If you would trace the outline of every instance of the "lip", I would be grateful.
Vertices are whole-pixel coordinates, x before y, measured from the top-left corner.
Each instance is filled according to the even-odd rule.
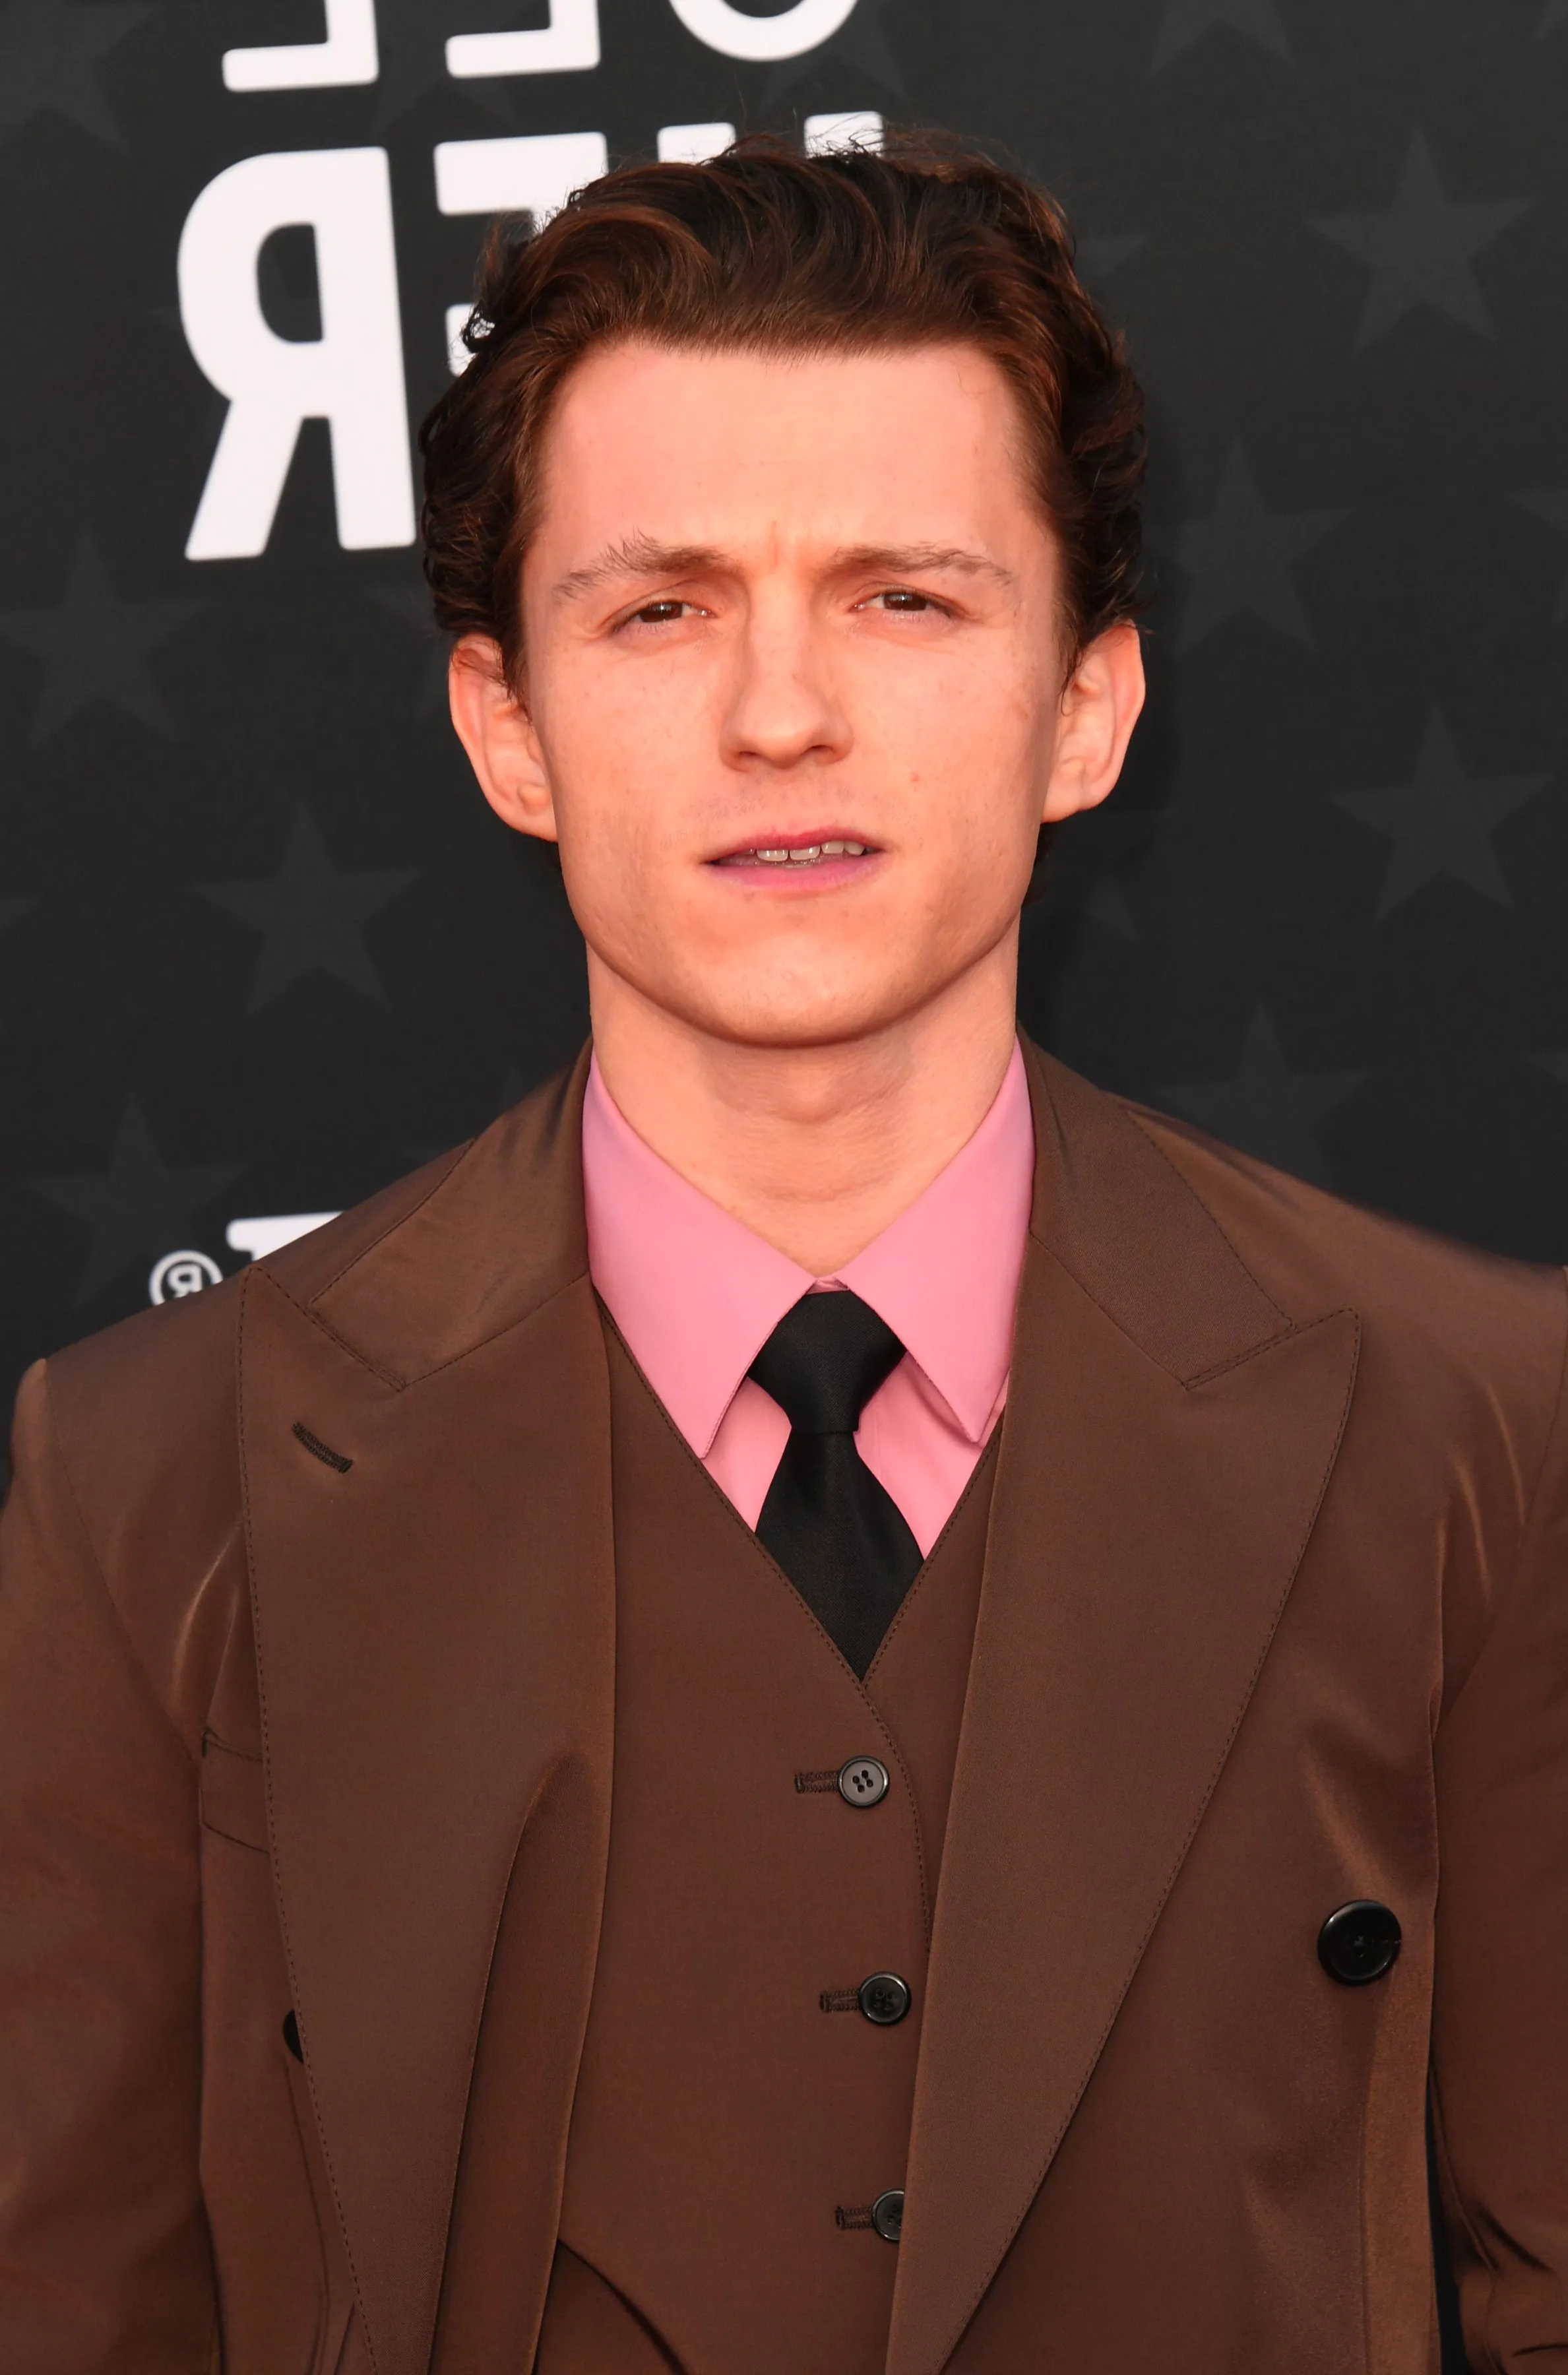
[[[709,868],[738,885],[780,891],[823,890],[863,877],[882,854],[879,845],[855,828],[831,823],[805,830],[759,829],[755,836],[706,861]],[[747,863],[748,851],[794,851],[822,847],[836,843],[858,844],[862,855],[826,855],[809,863],[755,859]]]

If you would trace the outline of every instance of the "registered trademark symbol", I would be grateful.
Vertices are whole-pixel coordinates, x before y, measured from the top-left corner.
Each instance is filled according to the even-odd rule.
[[[184,1249],[168,1253],[157,1262],[148,1279],[149,1302],[159,1306],[171,1299],[180,1299],[221,1282],[223,1273],[216,1261],[199,1250]]]

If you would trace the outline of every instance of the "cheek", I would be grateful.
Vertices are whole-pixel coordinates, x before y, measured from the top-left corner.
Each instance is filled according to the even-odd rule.
[[[709,751],[713,739],[700,691],[653,668],[584,667],[558,670],[536,713],[541,745],[560,810],[584,824],[614,817],[619,833],[653,840],[674,786],[690,781],[691,759]]]
[[[536,730],[563,839],[602,843],[604,828],[614,820],[617,841],[630,830],[642,805],[637,797],[647,764],[644,747],[616,703],[594,690],[556,685],[549,701],[536,711]]]
[[[972,874],[977,866],[1008,862],[1021,838],[1032,842],[1050,776],[1054,741],[1054,712],[1010,684],[982,690],[972,686],[921,715],[902,718],[899,730],[908,782],[924,814],[923,837],[935,851],[954,851],[961,869]]]
[[[678,860],[682,851],[678,807],[671,791],[690,776],[671,744],[667,724],[637,690],[596,682],[575,688],[555,684],[548,712],[537,723],[554,799],[560,845],[569,900],[580,928],[599,955],[629,978],[653,982],[668,976],[668,944],[687,888]]]
[[[866,668],[855,691],[860,716],[885,749],[903,753],[911,768],[928,775],[939,770],[977,784],[1010,776],[1047,758],[1055,709],[1046,680],[1030,656],[1009,642],[1000,643],[980,651],[972,646],[921,655],[919,665]]]

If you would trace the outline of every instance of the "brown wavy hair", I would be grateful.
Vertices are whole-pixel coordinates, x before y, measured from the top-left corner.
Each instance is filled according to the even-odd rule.
[[[1077,277],[1072,232],[1052,196],[978,153],[928,136],[894,137],[884,149],[806,156],[776,137],[753,135],[707,163],[631,163],[585,186],[536,233],[499,223],[481,254],[474,313],[463,336],[472,360],[422,423],[424,565],[440,624],[455,636],[476,631],[499,644],[510,681],[522,683],[521,570],[539,507],[539,455],[553,400],[572,369],[593,349],[625,340],[794,355],[967,342],[992,357],[1020,404],[1032,479],[1061,552],[1063,630],[1069,662],[1102,632],[1137,613],[1144,442],[1142,394],[1124,348]]]

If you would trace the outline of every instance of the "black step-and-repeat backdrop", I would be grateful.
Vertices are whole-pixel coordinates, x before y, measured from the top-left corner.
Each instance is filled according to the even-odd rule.
[[[549,205],[610,159],[703,152],[741,124],[825,141],[888,121],[943,123],[996,147],[1055,187],[1079,225],[1088,276],[1129,334],[1152,396],[1150,712],[1114,806],[1063,834],[1049,897],[1028,924],[1024,1015],[1069,1062],[1341,1191],[1517,1255],[1568,1257],[1568,0],[0,0],[4,469],[0,554],[3,1388],[32,1355],[155,1300],[193,1291],[477,1128],[575,1048],[586,1022],[580,950],[551,868],[490,820],[451,739],[414,547],[410,426],[440,389],[486,214]]]

